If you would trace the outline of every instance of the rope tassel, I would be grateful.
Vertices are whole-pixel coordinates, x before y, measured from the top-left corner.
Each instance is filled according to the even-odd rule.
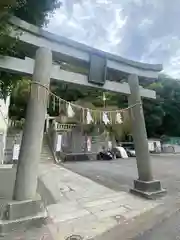
[[[88,108],[86,117],[87,123],[87,124],[91,124],[93,121],[93,119],[89,110]]]
[[[116,122],[120,124],[122,124],[123,123],[121,113],[119,111],[116,115]]]
[[[103,115],[102,120],[104,123],[106,125],[110,123],[110,121],[106,112],[103,112]]]

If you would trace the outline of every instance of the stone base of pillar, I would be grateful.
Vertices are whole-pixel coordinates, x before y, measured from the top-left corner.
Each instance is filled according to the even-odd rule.
[[[45,221],[47,218],[47,213],[41,200],[27,200],[23,201],[14,201],[10,203],[9,203],[5,206],[4,207],[1,213],[0,230],[0,236],[3,236],[8,234],[12,231],[20,229],[24,230],[25,229],[35,226],[40,226],[45,223]]]
[[[157,180],[149,181],[134,180],[134,188],[129,190],[131,191],[130,192],[136,195],[138,195],[145,198],[150,199],[155,199],[162,196],[166,194],[166,190],[161,187],[161,185],[160,181]]]

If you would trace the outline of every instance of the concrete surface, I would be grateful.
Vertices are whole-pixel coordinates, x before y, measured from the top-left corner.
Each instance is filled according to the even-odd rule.
[[[136,158],[138,173],[138,180],[142,181],[143,182],[153,181],[152,169],[151,164],[147,134],[145,123],[144,115],[143,111],[141,98],[140,93],[139,80],[137,75],[128,75],[128,83],[130,88],[131,94],[128,98],[128,105],[129,107],[135,104],[136,104],[131,110],[130,117],[130,121],[131,121],[134,144],[136,154]],[[136,185],[134,185],[134,191],[137,190],[145,191],[141,187],[138,189],[136,189]],[[158,189],[154,189],[154,193],[156,190]]]
[[[117,192],[68,170],[61,166],[50,164],[41,163],[39,167],[39,177],[51,194],[52,198],[55,203],[47,206],[48,215],[52,222],[48,226],[54,238],[59,240],[64,239],[72,234],[76,234],[85,237],[82,239],[89,239],[101,234],[106,231],[135,217],[139,216],[148,211],[160,205],[162,203],[158,201],[149,201],[142,199],[123,191]]]
[[[128,222],[128,224],[123,224],[121,228],[118,226],[113,228],[109,231],[94,239],[100,240],[103,239],[107,240],[111,239],[118,240],[120,235],[123,239],[147,240],[153,239],[179,239],[179,213],[171,215],[171,212],[180,209],[180,183],[180,177],[179,173],[180,161],[180,155],[176,154],[161,154],[151,156],[152,161],[153,173],[155,177],[161,180],[162,184],[167,190],[167,195],[160,200],[163,204],[149,212],[140,216],[137,220]],[[134,177],[137,177],[136,163],[134,158],[125,160],[123,159],[119,159],[115,161],[97,162],[66,163],[64,165],[68,168],[99,183],[116,191],[129,191],[132,185]]]
[[[141,234],[132,239],[135,240],[171,240],[176,240],[180,239],[180,212],[178,211],[168,218],[165,219],[161,222],[152,228]]]
[[[45,225],[37,226],[33,228],[23,229],[16,231],[13,232],[7,235],[2,237],[0,235],[0,240],[54,240],[54,239],[51,234],[46,224]]]
[[[162,220],[165,217],[159,213],[166,211],[171,211],[171,203],[179,200],[180,183],[179,166],[180,164],[178,155],[169,156],[152,156],[152,162],[154,177],[162,180],[163,186],[167,188],[168,192],[167,196],[157,201],[150,201],[139,198],[129,194],[129,190],[133,183],[133,179],[137,177],[135,159],[118,159],[114,161],[75,162],[65,163],[64,167],[55,165],[47,147],[44,147],[39,168],[39,191],[43,197],[43,200],[47,198],[46,207],[48,211],[49,219],[45,225],[15,232],[1,239],[6,240],[16,239],[29,240],[42,238],[51,240],[56,239],[60,240],[73,234],[79,234],[87,239],[93,237],[98,240],[105,239],[119,240],[119,236],[123,236],[123,239],[133,239],[125,237],[132,236],[142,237],[136,233],[149,234],[145,230],[154,228],[158,219]],[[87,177],[83,177],[73,172],[75,171]],[[65,168],[69,168],[74,171],[70,171]],[[179,204],[175,209],[180,208]]]
[[[13,191],[15,179],[16,173],[16,167],[13,167],[13,165],[5,164],[4,165],[0,165],[0,199],[6,199],[11,200],[12,198]]]
[[[5,233],[5,236],[0,236],[0,239],[7,240],[12,240],[16,239],[23,240],[33,240],[38,239],[54,240],[49,230],[47,221],[43,222],[45,217],[47,217],[47,213],[39,213],[37,217],[33,217],[33,221],[30,217],[21,218],[18,222],[14,221],[9,222],[0,220],[0,228],[1,232]],[[16,171],[16,165],[12,169],[12,165],[0,165],[0,195],[0,214],[3,208],[10,202],[11,202]],[[40,161],[44,164],[48,163],[48,164],[53,162],[53,159],[47,146],[45,140],[43,150],[41,154],[41,158]],[[40,194],[41,192],[47,201],[52,202],[48,198],[48,192],[42,182],[38,180],[38,189]],[[19,226],[19,222],[21,222],[21,226]],[[22,215],[23,213],[18,212]],[[2,220],[2,216],[0,215],[0,216]],[[39,220],[42,218],[42,221]]]

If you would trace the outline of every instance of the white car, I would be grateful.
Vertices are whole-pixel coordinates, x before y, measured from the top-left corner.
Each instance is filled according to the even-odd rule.
[[[134,144],[132,143],[125,143],[123,144],[122,142],[122,146],[126,151],[128,156],[131,157],[135,157],[136,155],[135,149],[134,148]]]

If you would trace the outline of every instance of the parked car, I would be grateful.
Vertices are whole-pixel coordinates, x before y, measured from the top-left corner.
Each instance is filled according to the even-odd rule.
[[[121,153],[118,146],[117,147],[113,147],[111,151],[112,151],[113,155],[117,158],[121,158],[121,156],[122,158]]]
[[[122,146],[115,146],[117,147],[113,147],[111,151],[112,151],[112,152],[116,158],[125,158],[123,159],[128,158],[129,154],[128,156],[126,149]]]
[[[121,146],[126,150],[128,157],[135,157],[136,156],[135,147],[134,149],[134,144],[132,143],[122,143]]]

